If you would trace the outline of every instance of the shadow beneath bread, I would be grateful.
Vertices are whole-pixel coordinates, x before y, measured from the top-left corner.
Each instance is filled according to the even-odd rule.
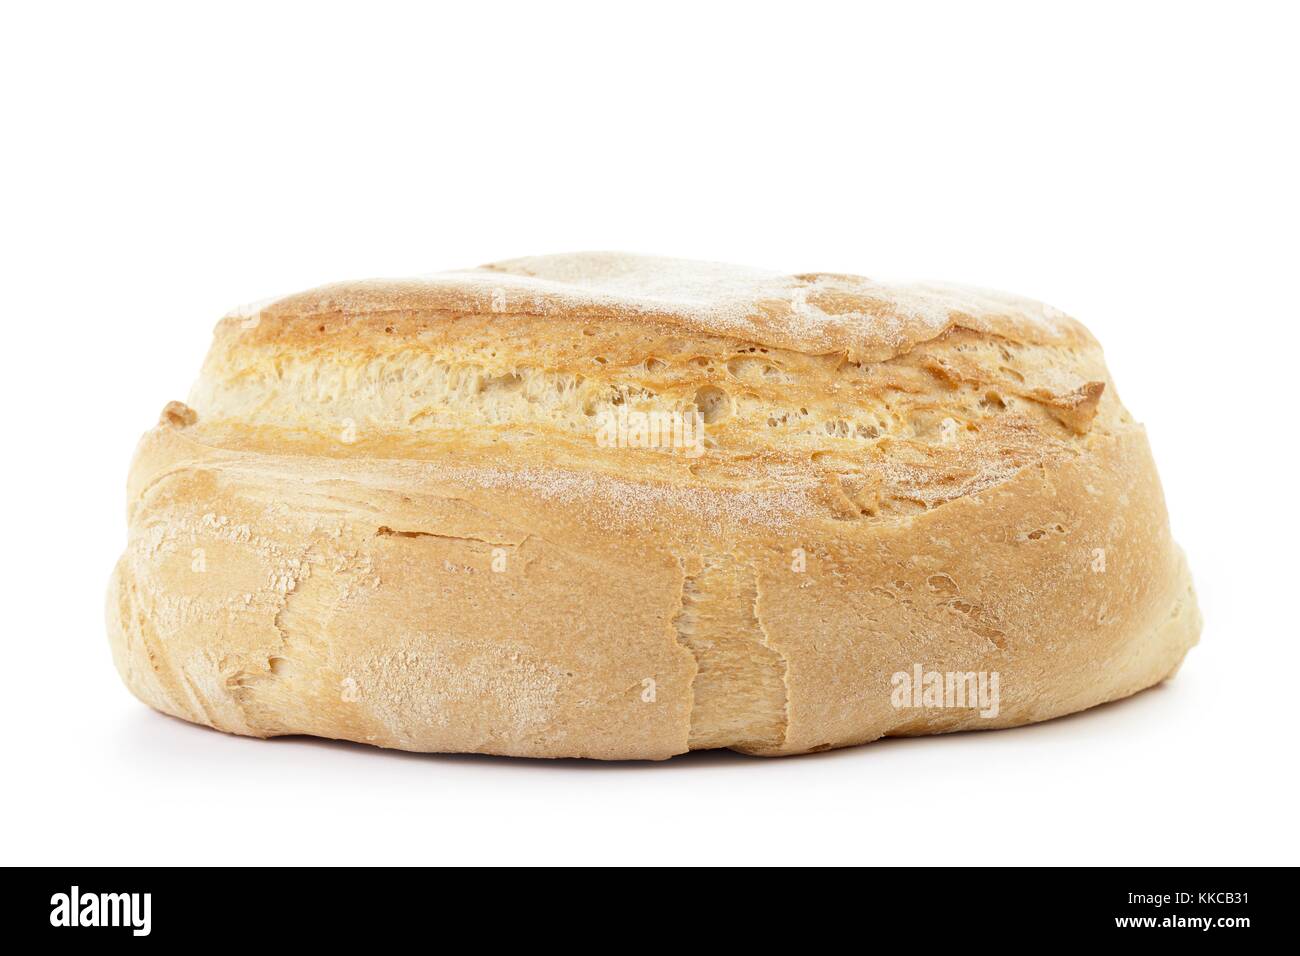
[[[363,752],[374,757],[411,761],[420,761],[452,765],[462,764],[483,767],[495,766],[509,771],[552,770],[605,772],[620,771],[663,771],[674,768],[752,764],[770,759],[751,756],[728,750],[711,750],[693,751],[662,760],[605,760],[582,758],[539,758],[467,753],[449,754],[412,752],[373,746],[368,744],[306,736],[285,736],[259,741],[273,745],[319,748],[329,750]]]

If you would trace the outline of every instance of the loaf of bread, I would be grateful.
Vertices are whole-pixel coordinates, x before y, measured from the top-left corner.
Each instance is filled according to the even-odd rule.
[[[943,285],[888,285],[841,274],[782,275],[728,266],[611,254],[536,257],[424,278],[335,284],[225,317],[188,403],[171,402],[138,447],[128,485],[129,542],[111,581],[107,618],[114,660],[130,691],[159,711],[228,732],[259,737],[305,733],[415,751],[655,760],[694,749],[729,748],[760,755],[800,754],[892,736],[1022,726],[1127,696],[1172,676],[1201,625],[1187,567],[1173,540],[1145,433],[1120,403],[1096,341],[1080,324],[1052,308],[1003,294]]]

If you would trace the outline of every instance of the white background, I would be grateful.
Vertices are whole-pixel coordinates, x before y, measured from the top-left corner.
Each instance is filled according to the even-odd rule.
[[[1283,4],[602,4],[245,4],[226,1],[198,13],[175,4],[7,5],[0,17],[5,365],[3,694],[2,862],[43,864],[460,862],[1009,863],[1297,863],[1295,720],[1300,639],[1296,618],[1297,166],[1297,20]],[[1177,536],[1190,556],[1207,624],[1200,643],[1171,684],[1092,712],[1020,730],[887,742],[809,757],[765,760],[719,752],[642,765],[407,755],[305,739],[261,741],[231,737],[156,715],[128,695],[112,668],[102,624],[107,576],[125,540],[124,481],[133,444],[168,400],[186,397],[216,320],[233,305],[344,278],[429,272],[524,254],[611,248],[771,267],[972,282],[1042,298],[1080,318],[1101,338],[1124,401],[1149,430]]]

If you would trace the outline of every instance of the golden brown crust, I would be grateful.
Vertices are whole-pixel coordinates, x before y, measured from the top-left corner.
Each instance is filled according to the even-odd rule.
[[[129,485],[131,539],[111,585],[108,620],[117,663],[133,692],[162,711],[244,735],[311,733],[407,749],[612,758],[661,758],[693,748],[729,746],[755,753],[798,753],[894,735],[1025,724],[1121,697],[1168,677],[1200,630],[1187,570],[1172,540],[1144,435],[1119,404],[1096,343],[1079,324],[1045,307],[993,294],[892,288],[845,276],[780,277],[723,267],[599,254],[522,260],[426,280],[335,285],[224,319],[189,404],[172,403],[140,446]],[[999,712],[895,706],[890,680],[918,665],[930,671],[998,673]],[[620,416],[677,416],[678,432],[650,448],[599,440]]]
[[[688,333],[727,337],[808,354],[842,353],[850,361],[881,361],[957,326],[1034,344],[1087,345],[1093,341],[1081,324],[1043,304],[997,292],[937,283],[890,285],[855,276],[820,273],[786,275],[719,264],[608,253],[589,253],[516,259],[469,270],[419,278],[338,283],[257,307],[256,313],[267,325],[261,336],[288,336],[310,345],[321,321],[342,320],[359,337],[427,333],[431,320],[438,323],[465,316],[492,316],[497,329],[508,331],[515,317],[553,317],[595,323],[653,323]],[[227,323],[246,323],[248,312],[228,317]]]

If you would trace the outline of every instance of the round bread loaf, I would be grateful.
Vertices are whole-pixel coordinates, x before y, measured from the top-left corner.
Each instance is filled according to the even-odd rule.
[[[226,316],[188,403],[171,402],[139,446],[128,484],[129,542],[111,581],[107,619],[114,660],[129,689],[158,711],[251,737],[307,733],[409,750],[551,757],[664,758],[693,749],[726,748],[767,755],[806,753],[894,736],[1025,725],[1126,696],[1170,677],[1198,636],[1200,621],[1186,564],[1173,541],[1146,437],[1118,400],[1097,343],[1078,322],[1044,305],[996,293],[939,285],[886,285],[844,274],[781,275],[728,266],[611,254],[529,258],[425,278],[338,284]]]

